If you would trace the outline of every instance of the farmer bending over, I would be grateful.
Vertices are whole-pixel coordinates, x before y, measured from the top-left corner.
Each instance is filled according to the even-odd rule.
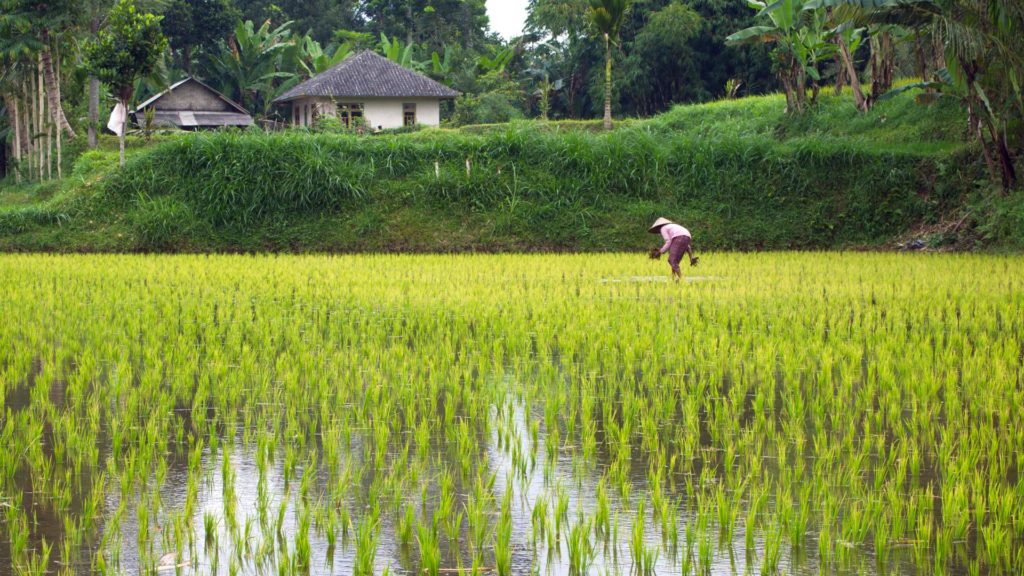
[[[673,278],[678,281],[681,275],[679,265],[684,253],[689,254],[690,266],[696,266],[700,260],[693,255],[691,243],[691,234],[686,228],[665,218],[658,218],[648,230],[653,234],[660,233],[665,240],[664,246],[657,248],[652,248],[650,255],[651,259],[659,259],[662,254],[669,252],[669,264],[672,270]]]

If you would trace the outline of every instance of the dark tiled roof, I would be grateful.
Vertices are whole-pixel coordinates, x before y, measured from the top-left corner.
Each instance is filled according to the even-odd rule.
[[[298,85],[273,101],[279,103],[310,96],[331,97],[422,97],[455,98],[459,93],[423,75],[407,69],[371,51],[364,51],[351,56],[324,72]]]

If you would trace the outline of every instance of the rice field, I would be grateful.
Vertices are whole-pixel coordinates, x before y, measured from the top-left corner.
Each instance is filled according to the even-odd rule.
[[[667,282],[668,267],[639,255],[505,256],[0,256],[0,575],[183,574],[211,575],[530,574],[582,575],[719,574],[1024,574],[1024,257],[776,252],[772,254],[706,254],[684,283]]]

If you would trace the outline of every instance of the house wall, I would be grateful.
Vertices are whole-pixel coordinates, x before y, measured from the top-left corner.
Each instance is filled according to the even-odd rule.
[[[238,112],[215,94],[196,82],[186,82],[169,93],[156,100],[153,105],[157,110],[166,111],[198,111],[221,112]]]
[[[403,105],[407,103],[416,104],[417,124],[436,127],[440,125],[440,100],[435,98],[409,98],[405,99],[375,98],[352,99],[348,98],[334,100],[323,98],[306,98],[292,101],[291,121],[293,125],[310,126],[315,114],[337,115],[336,104],[351,103],[363,104],[364,114],[368,128],[372,130],[378,127],[385,129],[399,128],[404,126]]]

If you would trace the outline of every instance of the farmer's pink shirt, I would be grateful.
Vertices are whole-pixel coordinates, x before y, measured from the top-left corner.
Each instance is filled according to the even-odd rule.
[[[681,225],[672,223],[661,227],[660,232],[662,236],[665,240],[665,244],[661,247],[660,252],[664,253],[668,251],[673,240],[678,237],[683,236],[692,237],[689,231]]]

